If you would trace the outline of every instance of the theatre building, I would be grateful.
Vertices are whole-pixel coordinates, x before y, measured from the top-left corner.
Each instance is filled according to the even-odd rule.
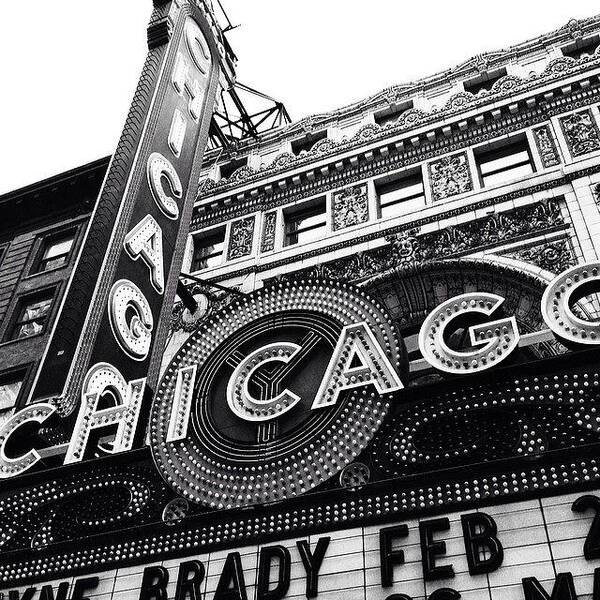
[[[503,50],[481,54],[443,72],[391,88],[344,108],[259,130],[247,119],[237,138],[225,125],[223,91],[232,85],[235,61],[208,5],[184,0],[156,3],[149,28],[149,56],[115,155],[0,197],[0,600],[272,600],[310,598],[333,600],[600,600],[600,17],[572,21],[553,32]]]

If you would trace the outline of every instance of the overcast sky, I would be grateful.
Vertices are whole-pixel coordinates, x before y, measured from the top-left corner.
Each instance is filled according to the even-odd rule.
[[[315,113],[331,110],[370,95],[388,86],[422,77],[458,63],[475,54],[502,48],[557,28],[573,17],[582,18],[600,12],[598,0],[503,0],[497,3],[478,0],[368,0],[221,0],[232,22],[241,26],[228,35],[239,58],[239,80],[284,102],[294,120]],[[110,154],[115,146],[146,54],[145,33],[152,0],[54,0],[4,1],[2,8],[3,29],[0,46],[0,194]]]

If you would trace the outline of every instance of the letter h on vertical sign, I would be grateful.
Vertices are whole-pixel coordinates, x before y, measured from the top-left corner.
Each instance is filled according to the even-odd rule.
[[[108,170],[78,258],[32,388],[30,402],[48,398],[62,418],[76,419],[73,441],[67,453],[66,463],[83,459],[88,430],[96,422],[118,426],[115,452],[132,448],[135,428],[122,420],[138,420],[141,388],[155,389],[195,196],[198,188],[200,170],[221,73],[220,46],[212,16],[190,0],[156,1],[148,32],[149,52],[124,129]],[[105,409],[97,402],[108,391],[123,410]]]

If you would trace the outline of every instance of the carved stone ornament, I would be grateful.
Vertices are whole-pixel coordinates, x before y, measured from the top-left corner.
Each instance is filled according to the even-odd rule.
[[[557,147],[551,130],[549,125],[544,125],[533,130],[534,137],[539,154],[544,168],[548,168],[557,165],[561,162]]]
[[[416,229],[402,231],[394,235],[386,236],[386,240],[390,243],[393,257],[397,266],[411,265],[422,260],[422,255],[417,235]]]
[[[600,150],[600,132],[591,111],[587,109],[560,118],[560,123],[572,156],[576,157]]]
[[[274,211],[264,214],[263,228],[261,243],[261,252],[268,252],[273,250],[275,246],[276,225],[277,217],[277,213]]]
[[[333,230],[340,230],[358,224],[365,223],[368,219],[368,192],[366,183],[341,190],[333,194]]]
[[[515,240],[524,235],[549,233],[564,225],[558,201],[550,200],[507,211],[423,235],[417,235],[417,229],[403,231],[385,238],[391,245],[365,251],[289,274],[293,280],[302,277],[326,277],[331,279],[356,282],[391,269],[402,269],[438,260],[458,257]],[[535,260],[543,261],[546,270],[560,272],[559,264],[566,264],[570,257],[565,253],[570,250],[561,248],[557,241],[548,251],[538,258],[514,257],[543,266]]]
[[[505,256],[533,264],[546,270],[555,273],[559,273],[576,264],[577,262],[567,240],[560,240],[555,242],[543,244],[519,250],[514,252],[506,253]]]
[[[466,192],[471,191],[473,187],[472,179],[466,153],[465,152],[446,157],[434,162],[428,164],[433,200],[442,200],[449,197]]]
[[[231,225],[231,230],[229,242],[228,259],[234,259],[239,258],[251,254],[254,234],[255,218],[254,216],[234,221]]]
[[[592,192],[595,200],[597,204],[600,204],[600,183],[598,183],[592,185]]]

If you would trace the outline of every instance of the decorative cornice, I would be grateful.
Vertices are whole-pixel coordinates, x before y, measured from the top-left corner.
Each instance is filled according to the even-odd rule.
[[[209,213],[197,214],[192,218],[191,229],[196,230],[254,212],[272,209],[300,199],[323,193],[404,167],[418,164],[448,153],[453,152],[535,125],[547,122],[552,116],[593,104],[600,99],[600,89],[594,88],[577,91],[566,103],[564,98],[541,100],[539,104],[515,113],[508,112],[494,120],[480,123],[461,131],[452,136],[439,136],[433,141],[425,141],[417,146],[399,147],[383,152],[373,153],[368,157],[364,154],[359,158],[338,163],[330,168],[324,168],[313,178],[306,177],[283,188],[275,185],[268,195],[263,191],[236,203],[226,202],[221,206],[212,209]]]
[[[366,110],[373,110],[401,102],[425,91],[451,84],[457,79],[506,66],[509,62],[537,51],[550,44],[565,43],[595,33],[600,25],[600,14],[586,19],[577,20],[573,19],[556,30],[505,49],[476,55],[454,67],[416,81],[391,86],[371,96],[328,113],[311,115],[274,132],[262,136],[258,142],[252,141],[245,145],[244,152],[261,143],[276,143],[305,131],[311,131],[333,124],[342,119],[361,114]]]

